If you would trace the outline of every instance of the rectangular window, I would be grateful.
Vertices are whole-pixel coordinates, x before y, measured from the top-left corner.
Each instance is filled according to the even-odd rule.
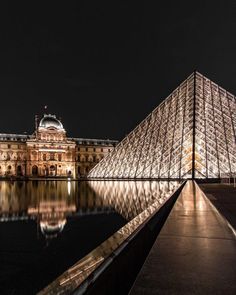
[[[50,160],[54,160],[55,158],[55,154],[54,153],[50,153]]]
[[[62,159],[62,155],[60,154],[58,154],[58,161],[61,161]]]
[[[43,154],[43,161],[46,161],[46,154]]]

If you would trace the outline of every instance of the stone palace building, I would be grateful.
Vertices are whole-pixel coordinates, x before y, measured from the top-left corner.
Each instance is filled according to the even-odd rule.
[[[87,173],[105,156],[116,146],[117,141],[109,140],[88,139],[80,138],[71,138],[67,137],[66,132],[60,120],[54,115],[48,114],[44,114],[39,123],[36,116],[35,125],[35,131],[32,135],[8,134],[4,134],[0,133],[0,177],[7,177],[11,178],[18,177],[31,177],[35,178],[40,177],[59,177],[82,178],[86,177]]]

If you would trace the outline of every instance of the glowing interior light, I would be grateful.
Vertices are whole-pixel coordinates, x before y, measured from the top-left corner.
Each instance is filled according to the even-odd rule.
[[[231,175],[236,172],[236,140],[235,136],[236,124],[236,98],[231,94],[197,72],[191,75],[129,134],[117,145],[113,152],[109,154],[91,170],[88,176],[90,178],[138,178],[142,179],[153,178],[165,179],[182,178],[216,178],[220,177],[220,173],[228,173]]]
[[[68,178],[67,187],[68,193],[70,196],[71,190],[71,180],[72,179]]]

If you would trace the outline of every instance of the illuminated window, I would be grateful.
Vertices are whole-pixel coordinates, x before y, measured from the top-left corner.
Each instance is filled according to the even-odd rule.
[[[50,160],[54,160],[55,158],[55,153],[50,153]]]

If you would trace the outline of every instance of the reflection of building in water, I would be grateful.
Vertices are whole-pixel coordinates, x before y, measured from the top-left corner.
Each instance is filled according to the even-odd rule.
[[[64,200],[40,200],[37,207],[29,207],[28,210],[28,214],[34,216],[36,216],[39,221],[40,228],[42,233],[48,238],[52,238],[57,236],[63,229],[66,223],[66,215],[69,213],[75,212],[76,208],[75,204],[69,204]]]
[[[49,182],[45,181],[45,183],[37,182],[29,188],[32,195],[36,198],[37,202],[29,205],[28,208],[28,215],[32,216],[36,216],[40,226],[41,231],[47,238],[52,237],[56,237],[63,229],[66,223],[66,216],[76,211],[75,194],[75,186],[71,187],[70,181],[66,182],[51,181]]]
[[[176,189],[178,182],[174,181],[171,182],[161,181],[100,181],[89,181],[89,184],[95,192],[101,199],[103,205],[108,207],[112,207],[127,220],[130,220],[139,214],[147,208],[153,203],[159,200],[161,203],[171,193]]]
[[[117,212],[121,215],[128,221],[132,219],[143,211],[156,201],[163,203],[166,197],[176,189],[178,182],[136,181],[93,181],[85,182],[45,181],[13,182],[2,181],[0,184],[0,221],[11,221],[25,219],[32,219],[36,221],[40,228],[42,233],[47,237],[54,237],[63,230],[68,216],[75,215],[79,216],[104,214]]]
[[[96,165],[100,160],[112,150],[117,143],[116,141],[78,138],[67,138],[65,130],[60,120],[53,115],[45,114],[38,124],[36,119],[35,131],[33,135],[5,134],[0,134],[0,177],[24,176],[33,177],[71,177],[76,178],[86,176],[90,169]]]
[[[40,292],[43,294],[58,294],[73,293],[76,288],[89,277],[98,266],[107,259],[115,257],[114,253],[121,253],[119,247],[122,246],[122,250],[129,243],[128,239],[136,232],[137,232],[141,225],[145,223],[152,215],[156,213],[171,196],[174,191],[179,187],[180,183],[175,181],[170,183],[164,182],[159,183],[157,182],[137,182],[129,181],[125,182],[113,181],[91,181],[90,184],[100,197],[101,201],[105,203],[110,203],[114,206],[127,217],[126,210],[125,208],[131,209],[137,209],[136,216],[91,252],[85,256],[60,276],[48,286]],[[127,203],[132,204],[125,207]]]
[[[0,181],[0,221],[18,220],[23,219],[27,219],[29,218],[27,214],[28,206],[30,200],[28,195],[24,193],[25,191],[25,187],[26,183],[22,182],[15,182],[13,183],[4,181]]]
[[[43,234],[47,237],[55,237],[58,233],[62,231],[66,223],[66,217],[70,214],[76,211],[76,188],[75,183],[65,182],[55,181],[45,182],[0,182],[0,221],[10,221],[26,219],[33,219],[37,221]]]

